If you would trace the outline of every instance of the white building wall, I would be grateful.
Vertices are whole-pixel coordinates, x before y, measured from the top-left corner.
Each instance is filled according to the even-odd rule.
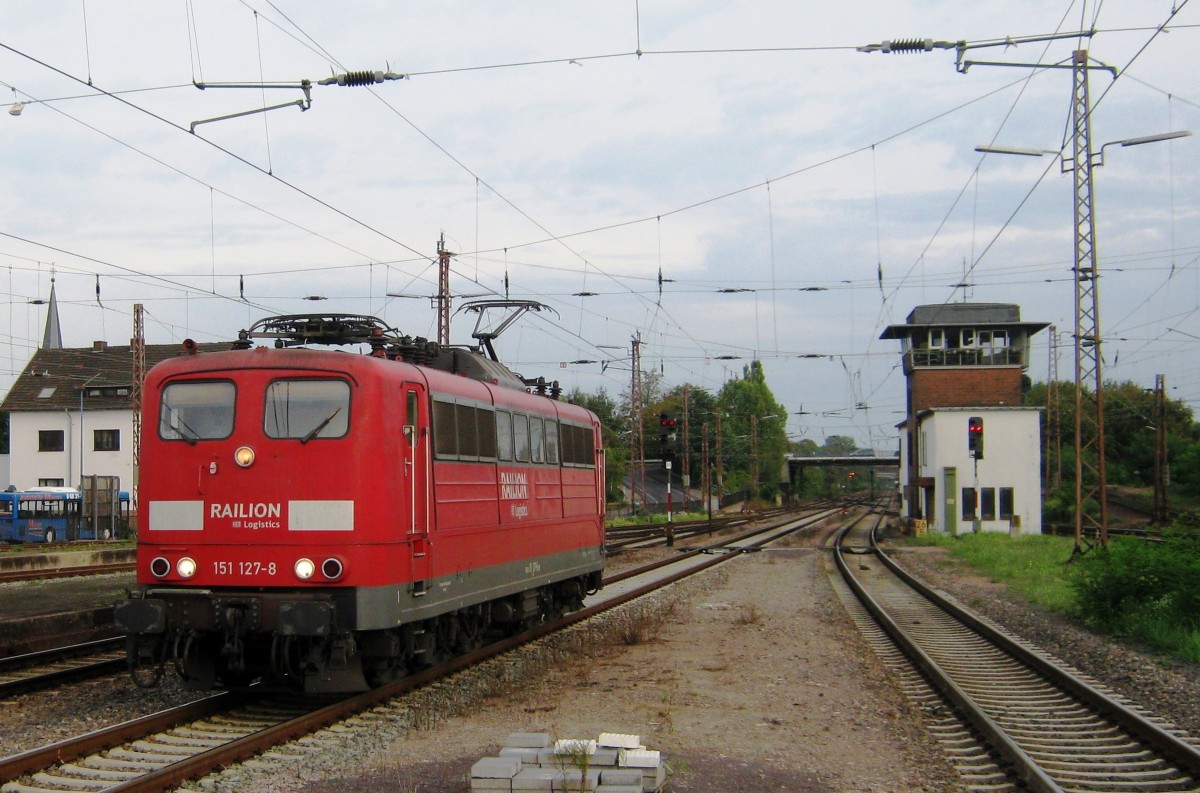
[[[919,434],[920,452],[920,477],[933,477],[935,484],[934,510],[927,516],[930,530],[945,532],[953,524],[957,534],[973,531],[976,526],[962,515],[962,488],[972,488],[978,492],[976,515],[981,514],[983,488],[992,489],[995,495],[996,515],[992,520],[978,520],[979,530],[1032,534],[1041,534],[1041,477],[1040,408],[975,408],[939,408],[921,421]],[[972,416],[982,417],[984,422],[984,459],[971,459],[968,450],[968,419]],[[1000,488],[1013,488],[1013,519],[1000,517]],[[947,468],[955,469],[955,492],[947,493]],[[947,519],[947,509],[954,511],[953,522]]]
[[[121,490],[131,490],[133,485],[132,438],[132,412],[128,410],[87,410],[82,412],[82,430],[80,411],[16,411],[9,414],[10,448],[9,483],[22,490],[37,487],[40,480],[61,479],[66,486],[79,488],[82,475],[120,476]],[[40,430],[62,430],[64,434],[64,450],[60,452],[38,452]],[[113,430],[120,431],[120,449],[116,451],[94,451],[94,430]]]
[[[977,528],[971,518],[962,516],[962,488],[972,488],[977,494],[978,529],[984,531],[1007,531],[1014,534],[1042,534],[1042,439],[1039,408],[938,408],[918,420],[918,476],[934,482],[934,497],[928,511],[923,489],[921,506],[930,531],[953,531],[958,535]],[[984,458],[977,461],[967,453],[967,423],[971,416],[984,417]],[[1013,488],[1013,518],[1001,517],[1001,488]],[[995,499],[995,518],[983,520],[983,490],[990,487]],[[901,444],[901,483],[908,476],[906,444]],[[953,493],[948,493],[948,468],[954,469]]]

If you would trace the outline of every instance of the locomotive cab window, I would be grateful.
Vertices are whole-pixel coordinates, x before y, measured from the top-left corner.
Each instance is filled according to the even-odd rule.
[[[227,438],[233,431],[236,388],[231,381],[188,381],[171,383],[163,389],[160,407],[159,434],[163,440],[181,440],[192,442],[199,440]]]
[[[297,438],[304,442],[317,438],[338,438],[346,435],[349,425],[350,385],[343,380],[288,380],[276,380],[267,387],[264,415],[264,433],[271,438]]]

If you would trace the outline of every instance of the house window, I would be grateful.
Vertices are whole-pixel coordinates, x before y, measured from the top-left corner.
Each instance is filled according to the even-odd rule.
[[[961,495],[961,505],[962,509],[961,516],[964,521],[971,521],[975,520],[976,514],[976,491],[972,488],[962,488]]]
[[[64,430],[41,430],[39,433],[39,452],[60,452],[64,451]]]
[[[996,495],[995,488],[981,488],[981,520],[996,520]]]
[[[98,429],[94,431],[94,451],[120,451],[120,430],[116,429]]]
[[[1014,490],[1010,487],[999,488],[999,516],[1001,520],[1010,519],[1014,516]]]

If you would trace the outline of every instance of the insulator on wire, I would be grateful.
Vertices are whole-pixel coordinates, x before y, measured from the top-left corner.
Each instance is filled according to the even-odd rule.
[[[909,39],[883,42],[883,52],[928,52],[933,50],[933,40],[928,38],[923,39]]]
[[[317,82],[321,85],[335,85],[353,87],[382,83],[388,80],[395,80],[406,79],[408,75],[382,71],[360,70],[337,74]]]

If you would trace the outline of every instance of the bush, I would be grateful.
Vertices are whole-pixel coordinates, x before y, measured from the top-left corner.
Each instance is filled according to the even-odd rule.
[[[1197,638],[1200,633],[1200,544],[1195,537],[1168,530],[1160,543],[1123,537],[1114,538],[1107,549],[1096,549],[1077,560],[1072,567],[1069,582],[1077,596],[1076,607],[1082,620],[1101,629],[1151,643],[1194,661],[1200,660]]]

